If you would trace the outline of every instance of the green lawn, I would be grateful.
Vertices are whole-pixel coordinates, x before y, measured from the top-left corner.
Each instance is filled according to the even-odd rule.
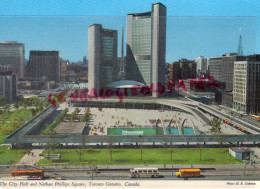
[[[26,154],[27,150],[21,149],[8,149],[8,146],[0,146],[0,165],[6,165],[10,163],[10,164],[14,164],[16,163]]]
[[[28,109],[17,109],[13,111],[9,114],[9,115],[7,119],[7,120],[11,120],[16,117],[22,118],[25,122],[29,120],[30,120],[31,116],[32,118],[31,111]]]
[[[3,134],[1,130],[1,124],[0,126],[0,144],[3,143],[6,136],[6,135]]]
[[[15,118],[21,118],[24,122],[25,123],[32,119],[33,117],[31,111],[28,109],[17,109],[13,111],[8,114],[7,115],[6,120],[7,125],[9,125],[11,120]],[[3,123],[1,121],[4,121],[0,119],[0,139],[0,143],[4,143],[4,138],[8,136],[10,134],[12,133],[10,133],[5,135],[4,135],[2,131],[2,127]],[[37,114],[35,115],[37,115],[41,112],[37,112]]]
[[[169,149],[163,148],[165,149],[142,149],[142,162],[141,159],[141,149],[112,149],[112,162],[110,159],[110,149],[93,149],[89,150],[85,149],[82,152],[81,161],[79,161],[80,156],[79,149],[56,149],[55,152],[61,155],[61,159],[57,160],[53,160],[41,159],[38,163],[38,165],[52,165],[56,164],[77,165],[133,165],[144,164],[148,165],[169,164],[229,164],[244,164],[230,155],[227,148],[201,148],[201,161],[200,158],[200,152],[199,148],[179,148]],[[173,160],[171,163],[171,149],[173,153]],[[54,153],[52,149],[49,153]],[[48,152],[45,150],[45,154]]]

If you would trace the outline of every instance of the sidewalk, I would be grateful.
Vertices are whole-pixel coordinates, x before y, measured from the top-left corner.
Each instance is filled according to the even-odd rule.
[[[169,165],[96,165],[98,166],[92,165],[88,166],[84,165],[80,166],[81,165],[75,166],[77,165],[68,165],[64,166],[60,165],[56,166],[41,166],[38,168],[51,169],[79,169],[77,170],[86,169],[95,169],[96,167],[99,169],[123,169],[142,168],[144,167],[149,168],[157,168],[162,169],[166,168],[168,169],[191,168],[212,168],[214,169],[223,171],[227,170],[238,170],[240,171],[245,169],[248,170],[256,171],[260,171],[260,164],[256,164],[255,167],[250,165],[251,164],[246,165],[242,164],[218,165],[171,165],[167,164]]]
[[[43,156],[38,156],[43,153],[44,149],[34,149],[30,151],[30,153],[25,155],[16,165],[28,165],[35,166],[37,163],[42,157]]]

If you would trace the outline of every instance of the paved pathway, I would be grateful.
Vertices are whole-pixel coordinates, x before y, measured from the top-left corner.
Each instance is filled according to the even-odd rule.
[[[38,163],[37,162],[43,157],[39,155],[42,154],[43,154],[44,149],[34,149],[30,151],[30,153],[25,155],[17,164],[18,165],[29,165],[34,166]]]

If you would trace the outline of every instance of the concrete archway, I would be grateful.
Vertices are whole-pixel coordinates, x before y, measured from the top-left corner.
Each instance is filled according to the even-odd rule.
[[[162,125],[164,135],[167,135],[166,129],[164,123],[162,119],[158,118],[156,122],[156,127],[158,127],[159,123],[160,120],[161,122],[161,127]]]
[[[168,126],[169,127],[171,127],[171,124],[174,119],[177,125],[178,125],[178,123],[176,119],[174,118],[172,118],[169,123]]]
[[[183,119],[180,126],[181,129],[181,131],[186,120],[188,120],[192,123],[192,127],[194,131],[194,134],[197,135],[198,131],[193,122],[190,118],[186,117],[187,118]]]
[[[179,120],[177,120],[174,118],[172,118],[169,123],[168,127],[170,127],[172,123],[173,120],[175,120],[177,128],[178,128],[179,134],[179,135],[183,135],[182,130],[178,121]]]

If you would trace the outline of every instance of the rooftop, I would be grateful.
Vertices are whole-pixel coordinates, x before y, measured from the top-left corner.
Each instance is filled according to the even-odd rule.
[[[106,87],[111,88],[141,88],[143,86],[147,86],[144,84],[136,81],[128,80],[120,80],[122,81],[117,81],[109,83]]]
[[[233,150],[231,151],[238,152],[252,152],[254,151],[246,147],[233,147],[229,149]]]
[[[61,122],[55,129],[56,133],[61,134],[67,133],[74,134],[81,134],[83,131],[86,123],[84,122]]]

